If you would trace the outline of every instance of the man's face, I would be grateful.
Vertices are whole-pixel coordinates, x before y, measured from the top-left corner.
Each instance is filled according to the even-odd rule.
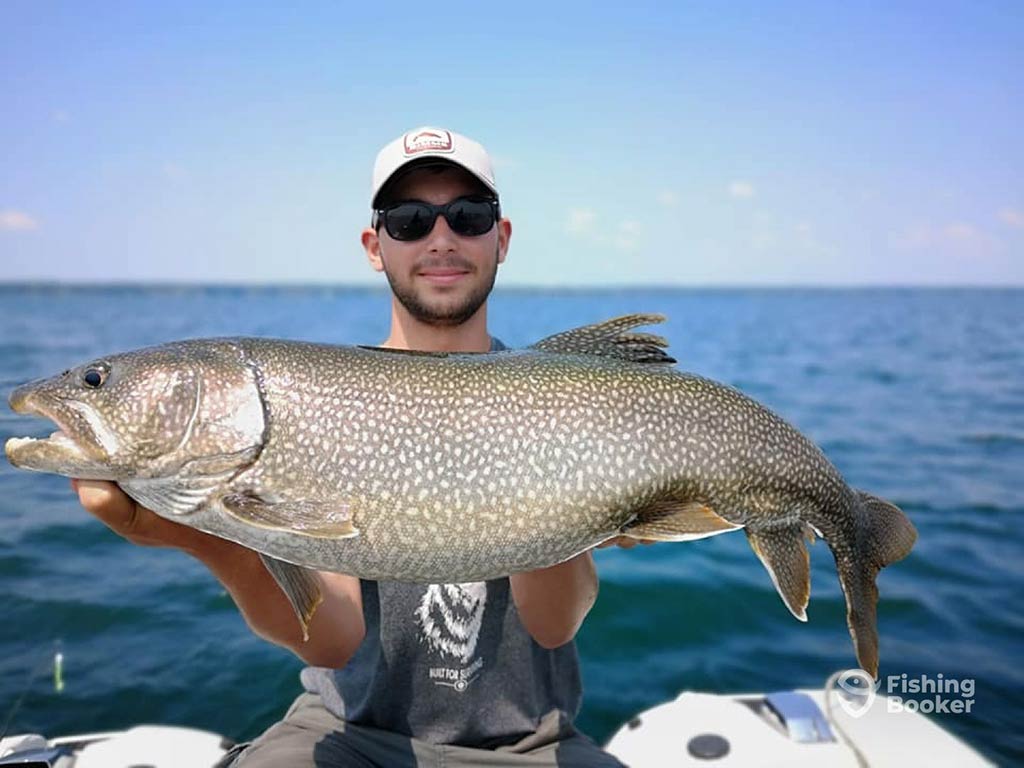
[[[508,220],[501,220],[487,233],[477,236],[459,236],[451,230],[443,216],[438,216],[431,231],[421,239],[410,241],[393,240],[382,225],[375,233],[372,229],[364,232],[363,241],[373,268],[384,272],[399,303],[417,320],[433,325],[459,325],[473,316],[483,305],[493,287],[498,265],[504,260],[511,230]],[[483,191],[481,184],[467,172],[456,167],[446,168],[433,167],[413,170],[399,180],[388,195],[388,202],[415,200],[441,205],[461,196],[479,194]]]

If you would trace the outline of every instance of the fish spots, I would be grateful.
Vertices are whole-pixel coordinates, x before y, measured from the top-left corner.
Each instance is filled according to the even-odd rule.
[[[643,505],[669,494],[709,500],[728,519],[768,519],[783,509],[813,510],[838,497],[845,486],[817,450],[773,414],[732,389],[660,366],[643,366],[614,360],[524,352],[498,356],[412,356],[316,345],[251,342],[251,356],[263,379],[269,419],[267,437],[259,462],[241,478],[268,491],[330,499],[342,492],[359,512],[360,537],[331,544],[337,562],[366,576],[447,580],[455,571],[470,580],[569,557],[618,529]],[[757,491],[766,494],[755,505],[749,501]]]

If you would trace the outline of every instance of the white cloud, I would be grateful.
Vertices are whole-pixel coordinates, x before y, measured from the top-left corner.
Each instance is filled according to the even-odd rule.
[[[491,154],[492,163],[495,169],[508,170],[518,168],[518,163],[510,156],[495,154]]]
[[[1020,229],[1024,229],[1024,210],[1007,207],[1001,209],[998,213],[999,218],[1006,224],[1012,227]]]
[[[820,233],[816,224],[810,219],[793,220],[769,211],[756,211],[752,217],[751,225],[747,231],[747,243],[751,250],[770,255],[773,260],[777,259],[780,264],[801,265],[810,269],[826,262],[832,262],[841,258],[842,250],[826,233]]]
[[[170,162],[165,162],[161,168],[162,174],[168,179],[175,182],[179,182],[185,180],[188,176],[187,170],[183,167],[176,163]]]
[[[11,209],[0,210],[0,230],[7,231],[29,231],[38,229],[38,221],[25,212]]]
[[[592,235],[597,216],[594,210],[587,208],[574,208],[569,211],[568,219],[566,223],[566,231],[571,234],[577,236]]]
[[[934,238],[934,234],[931,227],[923,225],[912,225],[893,235],[891,239],[891,244],[895,247],[900,249],[911,250],[928,247],[933,244]]]
[[[916,224],[908,227],[890,238],[890,242],[893,247],[903,250],[948,249],[952,252],[981,255],[994,253],[1001,248],[999,241],[991,235],[970,223],[962,221],[955,221],[941,226],[926,224]]]
[[[569,210],[564,230],[573,237],[597,246],[614,248],[621,251],[632,252],[637,251],[641,245],[643,228],[640,222],[630,219],[622,220],[616,225],[600,220],[596,211],[589,208],[574,208]]]
[[[59,123],[66,123],[70,121],[71,117],[69,112],[65,110],[61,109],[57,109],[52,112],[52,121]]]
[[[756,193],[754,186],[750,182],[742,180],[737,180],[730,183],[728,187],[729,195],[735,199],[746,199],[754,197]]]
[[[675,208],[679,203],[679,198],[677,194],[670,190],[663,190],[657,194],[657,201],[662,205],[669,208]]]
[[[620,223],[618,231],[612,242],[614,246],[620,250],[631,252],[639,249],[639,237],[641,229],[640,224],[633,220],[625,220]]]
[[[942,231],[943,237],[948,240],[969,241],[977,238],[980,234],[975,227],[969,224],[962,222],[954,222],[944,227]]]
[[[779,242],[775,233],[768,231],[755,231],[750,238],[750,244],[753,249],[760,251],[772,250],[777,246]]]

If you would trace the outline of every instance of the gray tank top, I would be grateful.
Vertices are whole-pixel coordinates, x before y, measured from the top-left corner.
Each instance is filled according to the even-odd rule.
[[[535,643],[520,622],[507,578],[490,581],[464,584],[420,585],[389,582],[361,582],[367,636],[353,657],[343,669],[306,668],[301,677],[305,690],[319,694],[328,710],[346,721],[405,734],[428,742],[492,748],[517,742],[554,718],[568,731],[581,703],[581,688],[578,658],[574,642],[549,651]]]
[[[558,722],[557,730],[570,731],[582,699],[578,654],[574,641],[550,651],[535,643],[520,621],[506,577],[485,582],[433,585],[363,581],[361,587],[366,634],[354,657],[341,669],[305,668],[300,676],[305,690],[320,695],[327,709],[345,721],[404,734],[431,743],[494,748],[520,741],[546,723]],[[507,348],[496,338],[492,340],[492,352]]]

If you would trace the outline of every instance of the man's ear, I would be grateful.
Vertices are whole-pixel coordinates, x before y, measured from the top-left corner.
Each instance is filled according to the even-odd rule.
[[[506,218],[502,218],[497,222],[498,230],[498,263],[504,263],[512,234],[512,228],[510,220]]]
[[[375,229],[368,227],[361,232],[361,242],[371,267],[378,272],[382,272],[384,268],[381,252],[380,241],[379,235]]]

